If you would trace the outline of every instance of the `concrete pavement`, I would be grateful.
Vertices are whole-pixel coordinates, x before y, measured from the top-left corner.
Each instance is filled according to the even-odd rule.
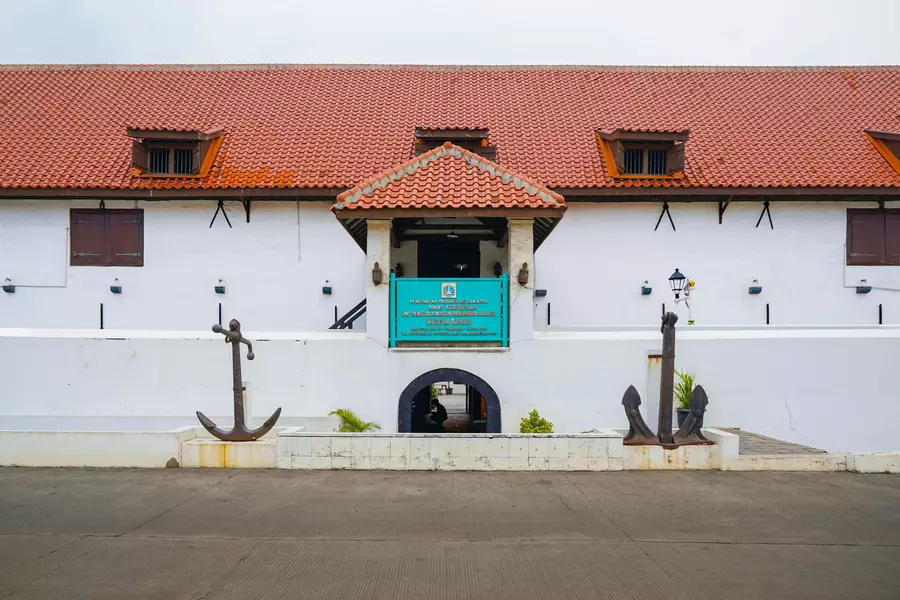
[[[900,476],[838,473],[494,473],[414,472],[25,469],[0,468],[0,598],[28,599],[325,598],[685,598],[899,598],[900,589]]]

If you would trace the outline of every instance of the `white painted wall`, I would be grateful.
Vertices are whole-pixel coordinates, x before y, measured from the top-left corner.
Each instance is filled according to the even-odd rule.
[[[417,277],[418,257],[418,241],[407,241],[400,244],[400,248],[391,247],[391,265],[393,269],[399,262],[403,269],[403,277]]]
[[[480,277],[485,278],[491,278],[496,277],[495,272],[495,264],[499,262],[506,273],[509,252],[508,247],[498,247],[496,242],[492,241],[482,241],[479,243],[480,257]]]
[[[331,214],[328,202],[252,202],[250,223],[246,223],[244,208],[237,202],[225,204],[233,228],[229,228],[220,213],[212,227],[208,227],[216,208],[216,202],[107,202],[107,208],[144,208],[144,266],[139,268],[68,266],[69,208],[97,208],[97,201],[4,201],[0,203],[0,280],[9,278],[18,286],[15,294],[0,293],[0,327],[99,328],[99,304],[104,303],[106,328],[163,329],[205,329],[217,321],[219,301],[223,304],[223,320],[237,317],[248,327],[258,330],[281,329],[324,330],[334,322],[334,305],[341,316],[365,297],[362,274],[365,255]],[[213,289],[220,277],[226,282],[226,295],[216,295]],[[117,277],[124,293],[115,296],[108,289]],[[327,278],[333,286],[332,296],[323,295],[321,289]],[[364,329],[365,316],[354,326]]]
[[[255,342],[256,360],[244,363],[244,379],[252,383],[254,416],[267,415],[280,405],[286,417],[323,416],[337,407],[350,407],[365,419],[379,422],[386,432],[396,431],[398,402],[402,390],[418,375],[439,367],[461,368],[479,376],[495,389],[501,401],[503,432],[517,432],[520,418],[536,407],[562,433],[578,433],[597,427],[625,427],[621,396],[631,383],[647,398],[647,355],[658,351],[662,340],[657,328],[642,331],[546,332],[501,352],[444,351],[438,352],[389,351],[363,333],[332,333],[246,332]],[[897,451],[896,431],[900,418],[900,399],[894,370],[900,362],[900,327],[876,328],[784,329],[775,327],[754,329],[679,328],[676,367],[693,369],[710,397],[707,426],[730,426],[834,451]],[[0,415],[166,416],[191,416],[196,409],[210,415],[227,413],[231,400],[230,352],[212,331],[177,332],[0,330],[0,362],[4,369]],[[655,428],[655,418],[645,410],[645,419]]]
[[[772,202],[770,208],[775,229],[770,229],[766,217],[757,229],[762,202],[731,202],[719,225],[716,203],[668,203],[677,231],[673,232],[666,217],[654,231],[661,209],[661,203],[571,203],[565,217],[536,253],[536,288],[549,290],[547,297],[535,300],[535,327],[547,329],[546,304],[550,301],[552,327],[616,325],[657,325],[663,304],[679,313],[686,325],[687,311],[683,304],[675,308],[667,279],[676,267],[697,282],[693,303],[696,325],[764,325],[766,303],[770,303],[771,324],[878,324],[878,304],[883,304],[884,323],[900,324],[900,267],[845,267],[846,207],[868,207],[875,203],[809,202]],[[862,277],[875,289],[867,295],[855,294],[855,286]],[[759,296],[747,294],[753,279],[758,279],[764,290]],[[641,296],[640,287],[646,279],[654,290],[651,296]]]
[[[341,316],[361,300],[370,277],[364,255],[332,215],[327,202],[253,202],[249,225],[239,202],[225,203],[233,228],[229,229],[221,215],[209,229],[216,202],[108,202],[108,208],[141,207],[145,212],[145,266],[140,268],[68,267],[69,208],[98,206],[96,201],[5,201],[0,202],[0,280],[8,278],[19,287],[15,295],[0,293],[0,327],[98,328],[100,304],[104,304],[106,328],[202,329],[216,321],[218,302],[222,302],[224,320],[236,316],[256,330],[323,330],[333,323],[335,305]],[[535,255],[535,265],[530,265],[535,288],[549,290],[546,297],[533,299],[535,329],[547,329],[547,304],[551,303],[551,327],[655,325],[664,302],[686,319],[686,307],[675,307],[666,280],[676,266],[698,282],[693,301],[697,325],[763,325],[768,302],[772,324],[806,325],[876,324],[881,303],[885,324],[900,324],[900,267],[845,267],[846,208],[860,203],[776,201],[771,204],[774,231],[764,222],[756,229],[762,203],[732,202],[720,226],[715,203],[669,203],[677,232],[665,220],[653,231],[661,209],[658,203],[572,203],[565,218]],[[496,260],[506,265],[509,249],[482,242],[481,274],[492,277]],[[416,244],[412,241],[393,251],[389,263],[404,262],[406,277],[416,275]],[[874,289],[867,295],[855,294],[855,285],[864,277]],[[754,278],[763,286],[763,294],[751,297],[746,291]],[[111,295],[109,287],[117,277],[124,290],[122,295]],[[228,292],[217,296],[212,289],[221,276]],[[647,279],[655,292],[641,297],[639,287]],[[334,292],[328,297],[320,292],[327,278]],[[365,316],[354,325],[365,330]]]

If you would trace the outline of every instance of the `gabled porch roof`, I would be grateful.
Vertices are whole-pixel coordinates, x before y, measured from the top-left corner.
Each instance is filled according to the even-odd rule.
[[[365,247],[365,220],[435,216],[535,218],[535,247],[540,244],[564,213],[566,205],[562,196],[481,156],[448,142],[401,165],[378,174],[339,195],[332,209],[361,246]]]

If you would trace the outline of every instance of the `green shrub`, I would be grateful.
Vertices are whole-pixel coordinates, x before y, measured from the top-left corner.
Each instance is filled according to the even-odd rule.
[[[363,422],[351,409],[337,409],[329,413],[329,416],[337,416],[341,419],[340,432],[363,432],[375,430],[380,430],[380,426],[372,422]]]
[[[553,424],[540,416],[536,409],[531,411],[531,412],[527,418],[522,418],[520,425],[520,433],[553,433]]]
[[[696,377],[693,372],[684,372],[676,370],[675,373],[679,380],[674,387],[674,396],[678,403],[680,409],[690,409],[690,397],[694,387]]]
[[[437,387],[433,384],[432,383],[430,387],[431,393],[431,399],[433,400],[439,397],[439,391]]]

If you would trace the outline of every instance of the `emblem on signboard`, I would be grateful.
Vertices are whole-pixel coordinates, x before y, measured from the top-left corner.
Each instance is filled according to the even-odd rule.
[[[441,284],[441,297],[446,299],[447,298],[456,298],[457,292],[456,283],[450,282],[445,282]]]

